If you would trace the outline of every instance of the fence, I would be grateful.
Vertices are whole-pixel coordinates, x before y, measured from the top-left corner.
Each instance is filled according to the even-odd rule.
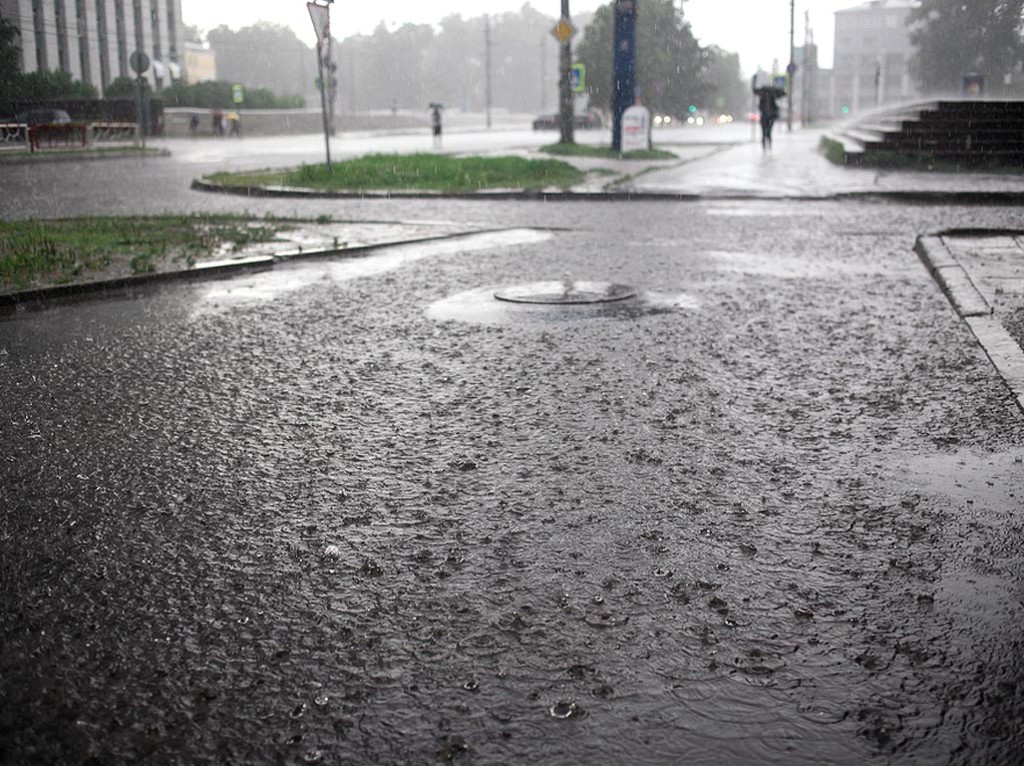
[[[138,127],[136,123],[122,122],[91,122],[85,123],[51,124],[31,126],[21,123],[0,123],[0,151],[24,151],[27,147],[31,152],[66,149],[95,149],[103,147],[133,146],[138,143]]]

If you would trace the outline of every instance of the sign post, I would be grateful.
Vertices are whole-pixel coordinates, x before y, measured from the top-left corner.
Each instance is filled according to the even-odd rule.
[[[326,0],[327,5],[316,2],[306,2],[317,37],[317,51],[322,114],[326,153],[326,161],[328,172],[332,172],[329,137],[330,133],[326,99],[326,90],[324,74],[324,53],[325,43],[329,43],[330,38],[329,15],[329,4],[334,0]]]
[[[637,12],[636,7],[636,0],[615,0],[614,11],[614,55],[612,105],[613,117],[612,150],[622,152],[622,118],[626,110],[633,105],[636,97],[636,52],[635,48]]]
[[[569,12],[569,0],[561,0],[561,18],[551,31],[560,44],[559,89],[559,104],[560,142],[564,144],[574,144],[574,101],[571,87],[572,67],[571,38],[576,34],[576,29],[571,22]]]
[[[145,89],[146,81],[142,74],[150,68],[150,61],[148,55],[142,51],[136,50],[129,57],[130,66],[137,76],[137,102],[136,106],[138,130],[142,148],[145,149],[146,126],[145,121]]]

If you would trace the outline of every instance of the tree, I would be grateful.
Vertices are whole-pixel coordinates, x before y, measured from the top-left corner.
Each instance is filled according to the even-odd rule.
[[[637,78],[641,101],[652,111],[679,115],[684,113],[689,105],[706,105],[712,94],[705,74],[710,61],[708,52],[701,48],[674,0],[646,0],[638,10],[636,37],[637,55]],[[588,86],[593,106],[609,110],[612,96],[614,21],[613,7],[609,4],[598,9],[584,33],[584,37],[577,50],[577,59],[586,65]]]
[[[61,71],[36,71],[17,75],[13,80],[6,83],[0,83],[0,101],[18,102],[64,100],[91,100],[100,97],[96,88],[73,79],[69,73]]]
[[[279,94],[312,93],[317,71],[316,55],[311,46],[304,44],[289,27],[262,21],[236,31],[223,25],[207,32],[207,38],[217,57],[217,76],[222,81],[241,83],[253,88],[264,88]],[[314,36],[310,27],[310,37]]]
[[[963,75],[971,73],[985,74],[989,91],[1003,90],[1004,77],[1022,60],[1020,43],[1024,0],[922,0],[921,4],[912,10],[908,19],[911,41],[917,53],[911,64],[912,72],[924,93],[952,93],[961,91]]]
[[[104,97],[107,99],[116,100],[133,99],[137,98],[137,87],[136,78],[121,75],[115,79],[105,88]]]
[[[20,73],[20,59],[21,55],[20,40],[20,30],[6,18],[0,17],[0,92],[6,90],[12,82],[16,80]]]

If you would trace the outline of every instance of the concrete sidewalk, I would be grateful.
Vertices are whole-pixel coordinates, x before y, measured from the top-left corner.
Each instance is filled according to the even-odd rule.
[[[1024,174],[972,173],[948,173],[844,167],[829,162],[817,149],[825,130],[797,128],[790,134],[783,127],[777,131],[772,152],[763,152],[759,141],[737,144],[669,168],[646,172],[616,188],[638,194],[686,194],[712,198],[824,198],[871,194],[906,195],[1024,195]],[[680,147],[665,143],[657,146],[673,151]]]

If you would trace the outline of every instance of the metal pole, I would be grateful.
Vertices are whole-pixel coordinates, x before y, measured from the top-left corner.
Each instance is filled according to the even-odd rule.
[[[145,111],[145,80],[142,74],[139,74],[137,78],[137,119],[139,135],[139,139],[141,143],[141,148],[145,149],[146,145],[146,133],[148,128]]]
[[[489,15],[485,15],[485,63],[486,79],[485,88],[486,110],[486,125],[487,129],[491,129],[492,125],[492,117],[491,113],[492,101],[492,73],[491,50],[491,31]]]
[[[561,45],[560,56],[559,90],[560,96],[560,118],[561,144],[574,144],[573,105],[573,95],[571,89],[571,72],[572,66],[571,37],[567,36]],[[569,0],[561,0],[561,19],[567,23],[570,21]]]
[[[332,172],[332,168],[330,152],[330,138],[327,109],[325,84],[324,77],[323,54],[323,45],[321,40],[317,46],[319,77],[323,124],[326,153],[326,161],[328,172]]]
[[[793,128],[793,93],[795,85],[796,74],[795,57],[795,44],[794,40],[795,30],[795,0],[790,0],[790,51],[788,72],[789,72],[788,106],[787,125],[787,130],[791,132]]]

